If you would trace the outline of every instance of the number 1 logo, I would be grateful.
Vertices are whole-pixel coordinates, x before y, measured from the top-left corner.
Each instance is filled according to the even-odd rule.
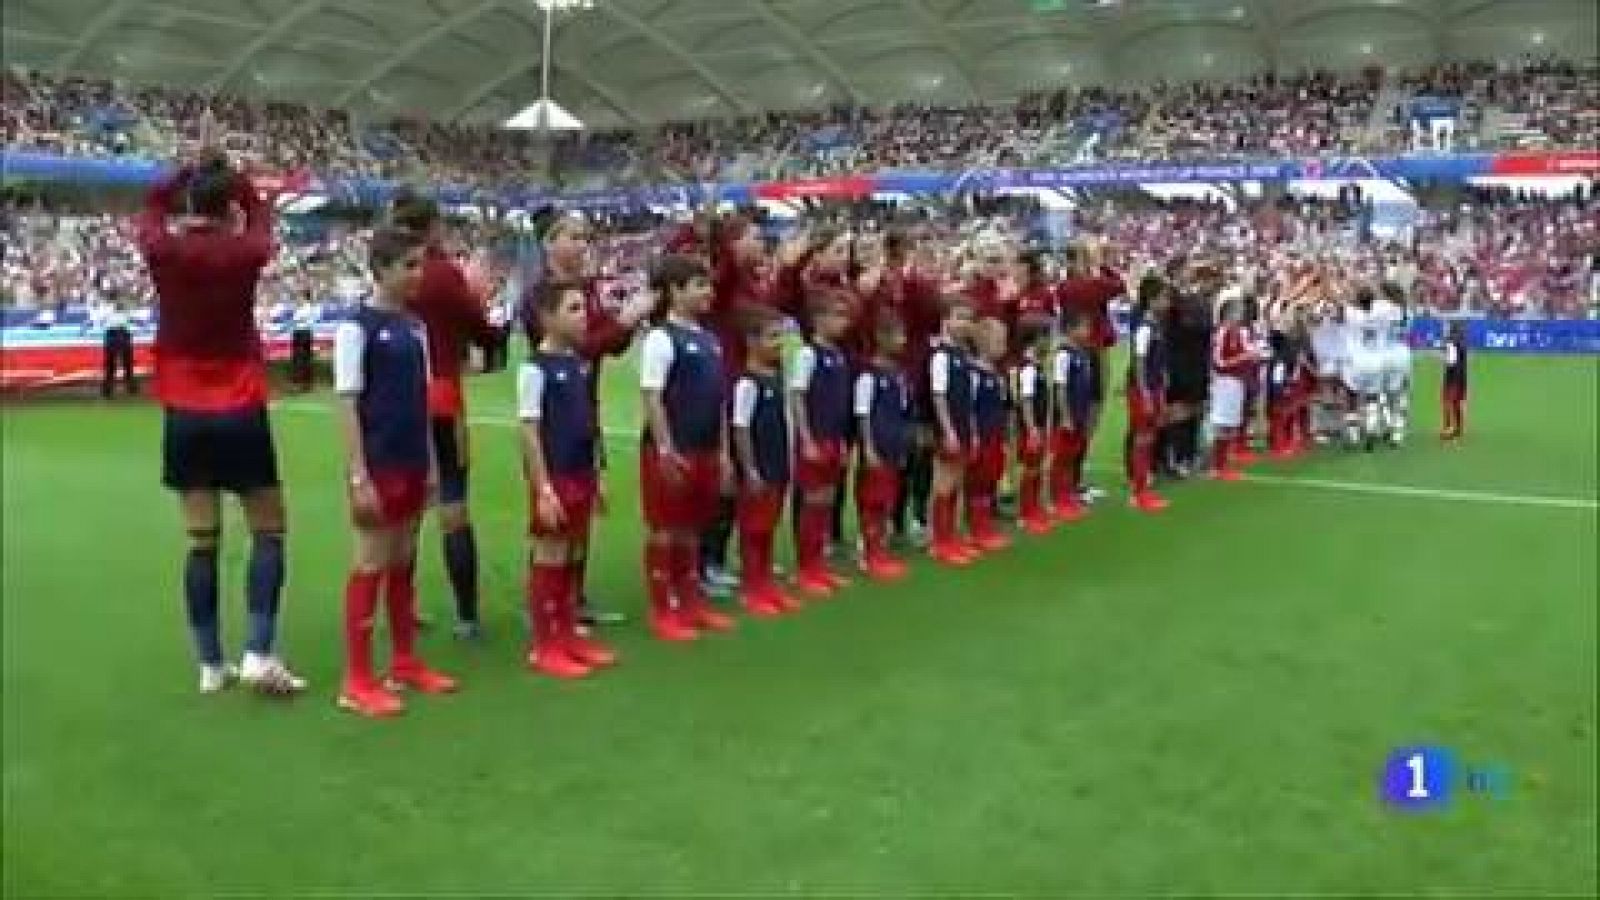
[[[1447,748],[1434,746],[1411,746],[1396,749],[1387,756],[1379,777],[1380,795],[1384,802],[1395,808],[1408,811],[1420,811],[1441,808],[1449,803],[1455,766],[1453,756]]]

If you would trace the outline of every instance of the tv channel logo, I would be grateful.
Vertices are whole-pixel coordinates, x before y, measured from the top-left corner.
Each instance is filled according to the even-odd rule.
[[[1501,800],[1510,792],[1511,770],[1505,763],[1463,764],[1452,749],[1436,745],[1414,745],[1396,748],[1387,755],[1379,775],[1380,797],[1387,805],[1400,811],[1417,812],[1441,810],[1450,804],[1458,792]]]

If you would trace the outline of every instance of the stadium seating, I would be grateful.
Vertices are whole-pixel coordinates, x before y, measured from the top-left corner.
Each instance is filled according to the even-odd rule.
[[[1600,146],[1600,91],[1594,71],[1556,63],[1531,62],[1517,67],[1453,64],[1414,73],[1259,75],[1238,83],[1158,84],[1147,90],[1069,89],[1032,93],[1006,105],[952,107],[906,104],[884,109],[844,107],[661,126],[649,132],[588,133],[562,137],[547,148],[527,133],[426,121],[357,122],[344,112],[160,88],[136,88],[105,80],[10,71],[5,74],[4,144],[8,147],[91,156],[169,156],[193,131],[202,109],[211,108],[239,156],[278,171],[308,167],[327,174],[412,175],[478,187],[545,177],[569,186],[600,186],[674,180],[787,178],[894,169],[945,169],[1005,165],[1055,165],[1102,160],[1213,160],[1432,149],[1408,140],[1407,111],[1415,98],[1437,99],[1456,111],[1450,118],[1451,148],[1584,147]]]

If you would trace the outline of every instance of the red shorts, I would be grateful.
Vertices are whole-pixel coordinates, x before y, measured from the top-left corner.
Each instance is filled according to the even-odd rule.
[[[741,488],[736,503],[736,515],[738,527],[741,533],[758,534],[769,534],[775,531],[783,512],[788,493],[788,484],[768,485],[758,491]]]
[[[1083,431],[1058,428],[1051,433],[1051,452],[1056,459],[1064,461],[1070,458],[1075,458],[1085,453],[1088,445],[1087,433]]]
[[[1447,405],[1457,405],[1464,401],[1466,394],[1465,386],[1446,384],[1442,386],[1442,401]]]
[[[796,483],[803,492],[836,487],[843,480],[845,449],[842,439],[817,441],[820,459],[808,459],[802,451],[798,456],[796,467]]]
[[[953,454],[947,446],[941,429],[936,428],[934,437],[936,450],[935,455],[937,460],[948,465],[964,467],[970,463],[975,449],[971,436],[967,437]]]
[[[857,474],[855,495],[858,507],[862,511],[875,516],[887,515],[893,508],[899,494],[899,473],[893,466],[871,467],[863,465]]]
[[[563,515],[562,524],[558,526],[549,526],[540,517],[537,491],[532,491],[530,498],[530,518],[529,535],[550,539],[583,540],[588,536],[598,490],[597,478],[591,474],[552,477],[552,485],[559,500]]]
[[[661,456],[653,444],[646,443],[640,453],[640,485],[644,515],[647,525],[654,529],[697,530],[709,524],[715,517],[721,492],[721,464],[719,454],[715,451],[682,455],[684,468],[676,480],[669,478]]]
[[[1160,426],[1163,418],[1163,401],[1158,398],[1145,398],[1140,391],[1130,389],[1127,394],[1128,416],[1128,427],[1133,430],[1150,430]]]
[[[421,515],[427,504],[427,471],[403,469],[380,469],[368,472],[378,505],[376,518],[370,518],[355,511],[352,502],[352,519],[356,524],[366,527],[386,527],[406,524]]]
[[[1046,446],[1049,441],[1048,435],[1042,434],[1038,441],[1030,441],[1026,428],[1019,428],[1016,444],[1016,455],[1019,462],[1024,468],[1035,469],[1042,465],[1046,452]]]
[[[1000,434],[980,438],[977,444],[968,468],[968,481],[980,487],[996,485],[1004,475],[1006,463],[1006,447],[1004,435]]]

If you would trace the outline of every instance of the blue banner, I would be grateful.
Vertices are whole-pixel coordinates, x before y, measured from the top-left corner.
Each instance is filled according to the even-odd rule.
[[[716,188],[717,200],[744,204],[754,197],[863,197],[875,192],[919,194],[982,192],[1021,187],[1058,188],[1116,184],[1354,179],[1464,179],[1483,175],[1586,176],[1600,175],[1600,153],[1580,152],[1373,157],[1360,156],[1208,163],[1099,164],[1042,170],[977,169],[960,172],[883,172],[786,182],[723,184]],[[433,188],[441,203],[470,204],[488,201],[507,209],[530,209],[557,202],[572,208],[621,209],[698,204],[707,199],[707,189],[696,183],[563,192],[539,185],[514,185],[488,190],[444,183]],[[5,177],[104,184],[141,185],[154,181],[166,167],[148,160],[79,158],[7,150],[0,153],[0,170]],[[280,188],[369,205],[382,205],[397,187],[395,182],[361,178],[317,178],[306,173],[303,186]],[[265,186],[285,178],[268,173],[254,176]]]
[[[1517,320],[1465,319],[1465,335],[1469,349],[1489,352],[1542,355],[1600,354],[1600,320]],[[1447,319],[1419,319],[1413,324],[1411,335],[1413,345],[1435,347],[1441,346]]]

